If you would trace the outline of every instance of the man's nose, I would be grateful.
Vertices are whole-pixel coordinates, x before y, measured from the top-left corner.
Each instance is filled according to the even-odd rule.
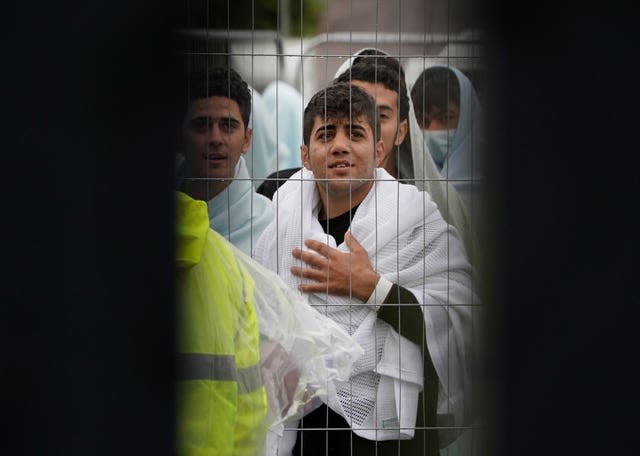
[[[351,147],[351,143],[349,135],[346,132],[338,131],[335,135],[332,142],[331,153],[338,154],[345,154],[349,152]]]
[[[218,145],[222,143],[222,132],[220,128],[217,124],[217,122],[210,126],[208,138],[209,143],[213,144]]]

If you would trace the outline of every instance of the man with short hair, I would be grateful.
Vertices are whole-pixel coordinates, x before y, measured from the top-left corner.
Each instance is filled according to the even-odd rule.
[[[369,53],[357,58],[352,66],[343,71],[334,81],[351,83],[365,90],[375,99],[380,121],[380,135],[385,147],[385,154],[379,165],[384,168],[395,178],[412,180],[413,176],[412,163],[402,163],[399,159],[399,148],[404,141],[409,130],[409,100],[403,71],[398,61],[390,56]],[[410,158],[409,154],[405,159]]]
[[[274,195],[277,217],[265,230],[254,250],[255,259],[279,274],[287,284],[308,294],[310,303],[342,326],[365,350],[349,382],[336,383],[327,402],[328,408],[320,408],[303,419],[304,428],[350,428],[354,431],[307,431],[294,449],[294,454],[352,454],[396,454],[399,448],[412,454],[438,454],[437,438],[422,426],[435,426],[436,401],[440,412],[451,414],[457,424],[463,423],[468,405],[464,396],[468,386],[467,360],[470,334],[470,303],[477,301],[471,289],[471,268],[456,230],[445,222],[429,194],[409,185],[401,185],[378,164],[386,155],[374,99],[364,90],[348,83],[338,83],[315,93],[304,112],[302,159],[304,168],[292,176]]]
[[[334,81],[352,83],[365,90],[375,99],[380,119],[380,129],[379,133],[385,148],[385,153],[378,166],[385,168],[393,177],[413,181],[412,163],[409,144],[409,153],[405,155],[404,159],[399,161],[399,147],[404,141],[409,130],[408,125],[409,101],[404,76],[404,71],[397,60],[383,54],[373,53],[370,49],[366,55],[356,58],[353,65],[342,72]],[[283,181],[271,180],[261,184],[257,191],[270,198],[277,188]],[[287,178],[300,168],[290,168],[272,173],[268,178],[275,179]],[[372,54],[376,56],[374,61],[368,59]]]
[[[190,76],[189,93],[189,104],[182,125],[183,148],[185,167],[182,185],[183,191],[194,198],[207,202],[211,228],[226,238],[248,255],[259,236],[270,221],[272,216],[271,203],[267,198],[254,192],[246,164],[242,156],[249,150],[253,130],[247,127],[251,111],[251,94],[245,81],[231,68],[202,69],[193,72]]]

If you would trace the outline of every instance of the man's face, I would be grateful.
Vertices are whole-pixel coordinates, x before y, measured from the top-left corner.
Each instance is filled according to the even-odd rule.
[[[442,109],[435,106],[431,106],[423,121],[423,125],[420,126],[425,130],[431,131],[446,130],[455,130],[458,124],[460,111],[458,106],[454,101],[449,101],[447,109]]]
[[[183,135],[187,177],[226,179],[233,179],[235,168],[240,156],[248,150],[251,138],[251,129],[246,128],[242,120],[240,109],[236,101],[220,96],[213,96],[208,98],[196,99],[190,103],[183,125]],[[213,197],[230,184],[231,180],[211,180],[209,184]]]
[[[382,83],[372,83],[354,79],[351,83],[367,91],[375,100],[380,118],[380,137],[384,144],[385,154],[389,154],[395,147],[403,142],[408,130],[407,119],[399,122],[398,99],[398,93],[387,88]],[[383,157],[383,163],[385,162]]]
[[[373,130],[363,117],[355,119],[347,117],[339,120],[317,116],[312,127],[309,144],[301,147],[303,165],[314,173],[316,180],[324,181],[328,184],[320,184],[320,188],[327,188],[330,194],[366,193],[372,185],[373,171],[384,152],[384,146],[381,140],[375,143]]]

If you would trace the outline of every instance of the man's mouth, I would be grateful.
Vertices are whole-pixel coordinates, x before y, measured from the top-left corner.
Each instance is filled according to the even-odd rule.
[[[345,168],[349,168],[352,166],[350,162],[348,161],[338,161],[340,162],[336,162],[330,165],[329,168],[338,169]]]
[[[228,157],[224,156],[226,155],[214,153],[210,153],[208,154],[202,154],[202,158],[206,160],[224,160]]]

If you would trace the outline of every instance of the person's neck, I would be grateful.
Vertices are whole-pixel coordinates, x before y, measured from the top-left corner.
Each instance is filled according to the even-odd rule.
[[[386,155],[385,159],[380,163],[379,167],[383,168],[392,176],[397,179],[398,178],[397,163],[397,154],[395,146],[394,149]]]
[[[193,181],[185,183],[185,192],[193,198],[199,200],[208,201],[216,196],[229,186],[232,180],[225,180],[223,181]]]
[[[335,191],[327,193],[326,189],[319,185],[317,187],[320,195],[321,207],[318,216],[318,220],[325,220],[334,218],[345,213],[361,203],[366,197],[373,185],[372,182],[355,192],[346,191],[344,192],[337,192]]]

